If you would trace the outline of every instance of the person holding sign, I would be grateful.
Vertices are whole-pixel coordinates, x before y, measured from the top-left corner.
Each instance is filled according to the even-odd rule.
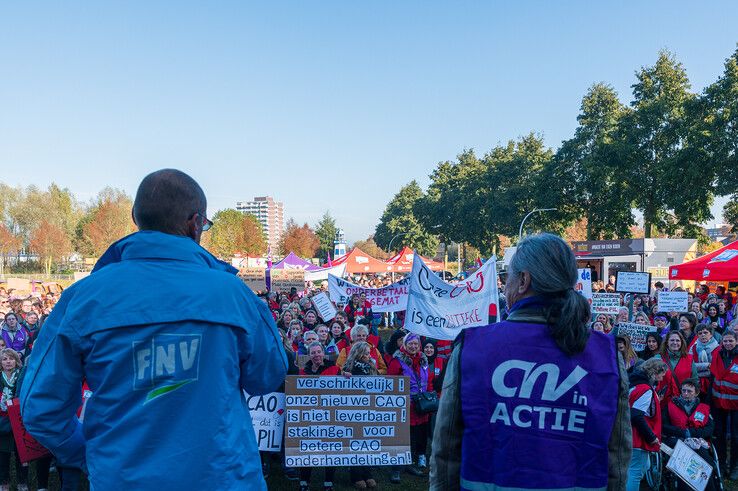
[[[667,446],[674,448],[679,440],[691,438],[698,438],[709,442],[713,434],[715,423],[710,414],[710,407],[699,400],[699,383],[692,379],[687,379],[681,383],[681,396],[673,398],[662,412],[662,429],[663,441]],[[716,465],[710,452],[707,448],[701,447],[695,451],[707,462]],[[679,480],[677,490],[688,491],[690,487]],[[714,484],[710,481],[705,489],[710,490],[715,489]]]
[[[309,345],[308,348],[310,358],[306,363],[304,368],[300,370],[300,376],[310,375],[335,376],[339,374],[339,369],[333,362],[329,361],[324,358],[324,349],[322,344],[316,341]],[[310,482],[312,471],[312,467],[302,467],[299,471],[299,491],[310,491]],[[335,474],[336,467],[325,467],[324,491],[333,491],[333,481]]]
[[[509,314],[506,320],[492,325],[467,328],[460,334],[447,366],[433,440],[430,490],[487,489],[624,489],[631,449],[628,404],[628,378],[612,336],[589,329],[590,305],[574,288],[578,277],[575,257],[569,245],[559,237],[549,234],[527,236],[519,243],[509,266],[505,292]],[[510,342],[522,338],[526,342]],[[586,461],[586,472],[581,466]]]
[[[364,341],[360,341],[354,343],[345,364],[342,369],[344,376],[374,376],[379,375],[375,362],[371,355],[372,345]],[[353,466],[349,468],[351,481],[357,489],[373,488],[377,487],[376,481],[372,476],[372,468],[369,466]]]

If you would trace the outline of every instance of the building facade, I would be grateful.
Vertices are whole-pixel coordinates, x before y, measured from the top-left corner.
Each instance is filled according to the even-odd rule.
[[[255,216],[261,224],[264,230],[267,240],[267,244],[270,246],[273,253],[277,253],[284,229],[284,208],[282,202],[275,201],[272,197],[265,196],[263,197],[255,197],[253,201],[239,202],[236,203],[236,209],[241,212],[250,214]]]

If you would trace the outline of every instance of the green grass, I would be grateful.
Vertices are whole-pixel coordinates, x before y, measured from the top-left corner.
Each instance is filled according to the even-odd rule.
[[[390,467],[374,467],[372,474],[378,485],[375,489],[405,491],[416,491],[427,490],[429,486],[429,482],[427,476],[423,477],[416,477],[404,472],[401,475],[401,484],[390,484]],[[298,489],[299,481],[290,481],[286,479],[279,465],[274,464],[267,480],[267,486],[270,491],[294,491]],[[346,491],[355,489],[350,479],[348,468],[338,468],[335,475],[334,488],[337,491]],[[323,489],[323,470],[318,468],[312,472],[311,487],[312,490],[319,491]]]

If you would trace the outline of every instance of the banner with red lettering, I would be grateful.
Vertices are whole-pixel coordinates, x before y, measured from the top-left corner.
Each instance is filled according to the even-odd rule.
[[[366,288],[352,283],[332,275],[328,275],[329,292],[330,298],[335,303],[344,305],[349,304],[352,294],[366,294],[366,300],[371,303],[372,311],[376,313],[401,311],[405,309],[407,302],[409,280],[406,278],[385,287],[379,288]]]
[[[404,327],[412,332],[440,340],[453,340],[464,328],[489,324],[496,321],[498,313],[498,294],[496,264],[496,260],[494,256],[464,280],[451,284],[444,281],[429,269],[420,256],[416,254],[410,278],[408,300]]]
[[[7,410],[18,453],[19,460],[24,464],[51,454],[48,450],[36,441],[26,430],[20,412],[19,399],[8,400],[7,406]]]

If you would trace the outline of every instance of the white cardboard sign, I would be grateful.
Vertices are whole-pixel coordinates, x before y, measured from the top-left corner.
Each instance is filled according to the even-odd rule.
[[[263,395],[250,396],[244,390],[244,393],[251,416],[252,423],[257,443],[259,447],[259,451],[274,452],[280,452],[284,427],[285,393],[274,392]]]
[[[658,294],[658,299],[657,303],[659,312],[688,312],[688,293],[685,291],[660,291]]]
[[[629,293],[649,294],[651,286],[651,273],[645,272],[632,272],[618,271],[617,274],[615,287],[616,292]]]
[[[332,303],[325,292],[321,292],[309,298],[317,310],[321,318],[326,322],[330,321],[336,316],[337,310]]]

